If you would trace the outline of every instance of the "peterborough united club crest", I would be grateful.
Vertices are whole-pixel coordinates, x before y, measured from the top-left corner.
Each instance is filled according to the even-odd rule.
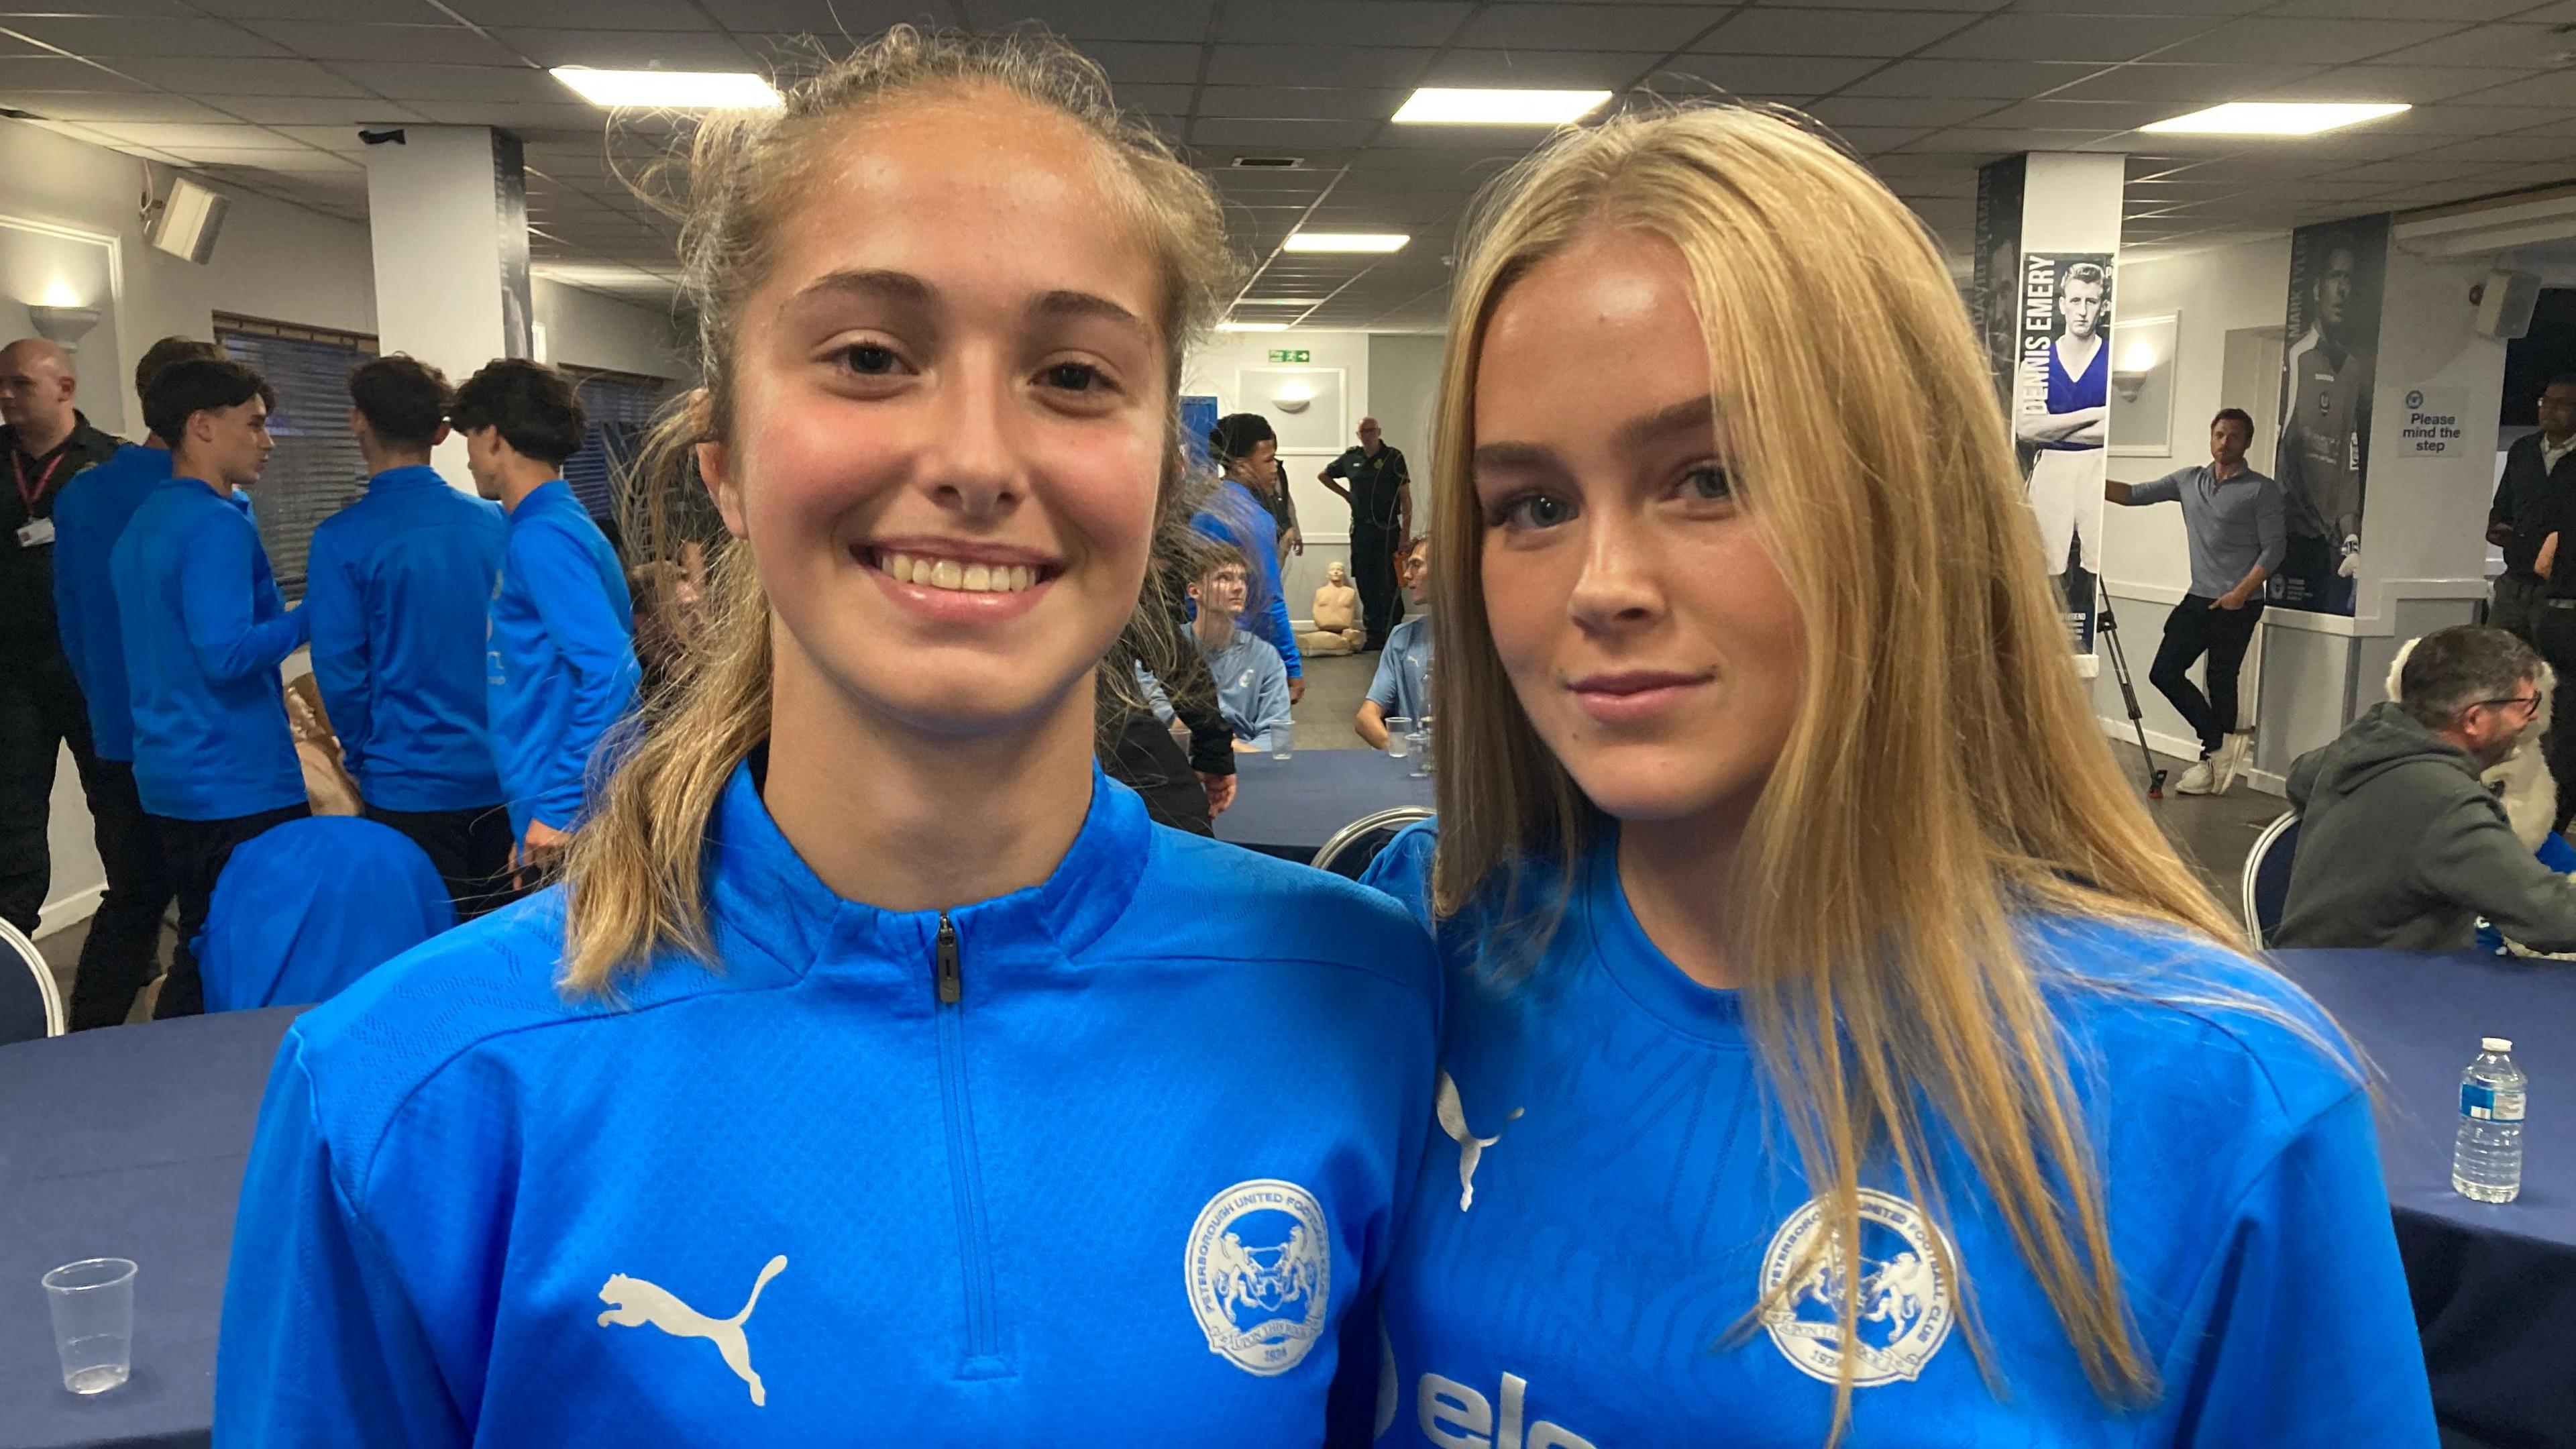
[[[1859,1195],[1860,1242],[1856,1254],[1834,1241],[1817,1242],[1826,1230],[1825,1203],[1813,1200],[1790,1216],[1773,1237],[1762,1266],[1760,1289],[1767,1303],[1763,1324],[1780,1352],[1797,1368],[1822,1382],[1835,1382],[1846,1351],[1854,1353],[1853,1383],[1860,1388],[1917,1378],[1947,1338],[1956,1312],[1944,1267],[1946,1241],[1916,1205],[1885,1193],[1863,1188]],[[1842,1344],[1838,1314],[1847,1281],[1857,1273],[1857,1331],[1853,1345]]]
[[[1255,1179],[1226,1188],[1208,1202],[1192,1227],[1184,1259],[1191,1305],[1212,1350],[1248,1372],[1266,1377],[1286,1372],[1303,1360],[1323,1330],[1329,1301],[1330,1244],[1324,1212],[1314,1196],[1294,1183]]]

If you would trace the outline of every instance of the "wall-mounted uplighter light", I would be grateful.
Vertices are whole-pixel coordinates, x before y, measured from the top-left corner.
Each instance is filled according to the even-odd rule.
[[[97,309],[88,307],[34,305],[27,309],[36,331],[42,336],[57,343],[69,351],[77,351],[79,339],[96,326],[103,314]]]
[[[1290,383],[1282,386],[1274,395],[1273,401],[1281,410],[1292,414],[1301,413],[1311,404],[1314,395],[1311,387],[1302,383]]]

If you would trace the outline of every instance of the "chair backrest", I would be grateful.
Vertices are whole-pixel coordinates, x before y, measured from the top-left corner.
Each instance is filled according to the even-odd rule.
[[[1400,829],[1414,821],[1432,818],[1434,812],[1424,806],[1401,806],[1379,811],[1354,821],[1332,834],[1310,863],[1316,867],[1357,881],[1375,856]]]
[[[2296,812],[2285,812],[2267,824],[2258,836],[2245,862],[2242,886],[2242,912],[2248,930],[2258,947],[2269,945],[2284,913],[2300,828],[2300,818]]]
[[[0,1044],[60,1035],[67,1029],[64,1005],[49,966],[33,943],[10,923],[0,920]]]

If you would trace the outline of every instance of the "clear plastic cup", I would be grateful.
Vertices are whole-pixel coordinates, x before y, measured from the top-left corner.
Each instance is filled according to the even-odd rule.
[[[1271,758],[1278,761],[1287,761],[1293,757],[1293,733],[1289,731],[1280,731],[1275,735],[1270,753]]]
[[[1404,759],[1411,753],[1413,722],[1410,717],[1388,717],[1384,722],[1387,736],[1386,752],[1391,758]]]
[[[97,1258],[66,1264],[49,1272],[41,1279],[48,1297],[65,1387],[77,1395],[95,1395],[124,1384],[130,1375],[136,1262],[120,1258]]]

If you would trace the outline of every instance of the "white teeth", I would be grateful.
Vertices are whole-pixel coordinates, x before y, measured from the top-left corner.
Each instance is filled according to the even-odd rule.
[[[880,554],[878,567],[898,581],[950,590],[974,592],[1018,592],[1032,587],[1039,579],[1038,569],[1025,565],[962,564],[953,560],[941,560],[898,553]]]

